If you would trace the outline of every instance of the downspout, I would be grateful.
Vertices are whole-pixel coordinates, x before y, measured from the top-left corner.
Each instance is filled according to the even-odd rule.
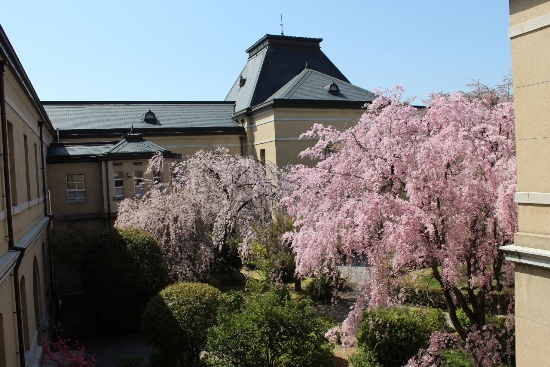
[[[10,250],[18,251],[19,255],[16,262],[13,273],[14,277],[14,292],[16,308],[16,315],[18,334],[18,339],[19,359],[21,367],[25,366],[23,326],[21,300],[21,294],[19,280],[19,268],[22,262],[25,252],[25,248],[14,247],[14,237],[12,211],[12,206],[10,180],[9,161],[8,151],[7,126],[6,105],[4,80],[6,61],[0,60],[0,119],[2,135],[2,149],[4,173],[5,195],[6,213],[8,236],[8,245]]]
[[[46,186],[46,178],[45,167],[44,150],[43,131],[44,121],[38,121],[40,145],[41,166],[42,186],[43,201],[44,211],[44,215],[49,216],[50,220],[48,224],[48,229],[46,232],[46,241],[47,245],[48,253],[50,280],[50,287],[52,291],[52,297],[54,301],[56,311],[56,315],[60,315],[60,309],[56,286],[54,265],[54,261],[51,247],[50,246],[50,232],[52,223],[51,221],[52,215],[51,210],[47,210],[50,202],[49,197]]]
[[[108,178],[109,172],[108,165],[108,161],[104,161],[105,163],[105,176],[106,194],[108,218],[109,228],[107,229],[111,230],[112,228],[111,208],[110,201],[111,195],[110,197],[109,186],[109,176]]]
[[[40,144],[41,166],[42,185],[43,191],[42,189],[43,199],[44,213],[45,215],[49,215],[52,213],[48,213],[47,205],[46,186],[46,177],[44,163],[44,153],[43,130],[43,125],[44,125],[43,121],[38,121],[39,131]]]
[[[1,115],[2,147],[5,192],[6,212],[8,231],[8,243],[11,250],[14,246],[14,237],[13,228],[12,207],[9,164],[8,142],[7,135],[7,119],[6,112],[5,93],[4,82],[5,62],[3,59],[0,63],[0,72],[1,76],[0,81],[0,101]]]

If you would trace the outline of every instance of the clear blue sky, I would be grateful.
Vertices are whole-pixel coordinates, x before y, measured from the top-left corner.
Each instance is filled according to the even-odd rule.
[[[265,34],[281,34],[280,15],[282,7],[285,35],[324,38],[320,47],[352,83],[367,89],[378,87],[389,88],[397,84],[405,86],[407,96],[416,96],[418,103],[432,92],[465,90],[472,79],[490,85],[498,84],[511,70],[510,43],[507,34],[509,23],[507,2],[500,0],[424,0],[420,1],[400,0],[375,1],[371,0],[252,0],[216,1],[160,0],[156,1],[134,0],[87,1],[73,0],[0,0],[0,22],[16,51],[41,100],[152,100],[176,100],[180,101],[223,100],[245,64],[248,56],[244,51]]]

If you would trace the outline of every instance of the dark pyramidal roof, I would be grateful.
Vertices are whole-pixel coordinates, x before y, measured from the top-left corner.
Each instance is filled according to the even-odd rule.
[[[235,111],[238,112],[266,101],[276,92],[306,68],[317,71],[330,77],[348,83],[350,82],[320,49],[321,38],[294,37],[279,35],[266,35],[245,51],[249,54],[247,63],[226,97],[226,101],[236,101]]]

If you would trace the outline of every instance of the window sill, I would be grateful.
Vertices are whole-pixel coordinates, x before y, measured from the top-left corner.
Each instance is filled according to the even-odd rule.
[[[88,201],[88,199],[86,198],[78,198],[74,199],[66,199],[66,204],[83,203],[87,203]]]
[[[120,201],[125,199],[125,196],[123,195],[119,196],[113,196],[112,200],[115,201]]]

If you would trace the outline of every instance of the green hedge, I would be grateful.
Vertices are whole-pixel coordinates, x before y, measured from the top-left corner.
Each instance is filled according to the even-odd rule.
[[[243,308],[234,310],[222,308],[218,318],[218,324],[208,331],[207,350],[208,354],[207,365],[214,367],[238,366],[243,367],[272,366],[277,367],[328,367],[334,365],[334,360],[328,340],[323,336],[326,331],[327,321],[318,319],[309,305],[304,302],[297,303],[273,291],[262,294],[255,294],[246,300]]]
[[[167,287],[150,300],[143,315],[142,328],[142,334],[148,343],[161,351],[163,355],[173,360],[179,360],[187,366],[198,362],[200,352],[205,348],[207,329],[215,324],[218,308],[223,299],[222,293],[217,289],[209,285],[201,283],[177,283]]]
[[[91,290],[94,307],[97,312],[95,323],[97,333],[108,333],[122,331],[138,331],[143,311],[149,299],[167,284],[168,279],[160,248],[156,241],[149,233],[139,230],[128,229],[108,231],[100,234],[93,239],[84,251],[82,263],[82,280],[85,286]]]
[[[444,297],[442,288],[432,288],[420,287],[409,282],[400,284],[396,289],[395,292],[401,292],[404,296],[404,303],[406,304],[427,307],[433,307],[445,310],[447,308]],[[486,301],[486,311],[493,314],[506,314],[509,305],[512,299],[513,295],[512,293],[503,291],[502,292],[494,291],[488,294]]]
[[[445,328],[445,319],[443,314],[440,310],[432,308],[408,308],[396,307],[394,308],[383,308],[375,309],[365,312],[357,338],[359,347],[364,353],[374,355],[378,363],[386,367],[399,367],[405,365],[409,359],[417,353],[419,349],[427,346],[432,332]]]

